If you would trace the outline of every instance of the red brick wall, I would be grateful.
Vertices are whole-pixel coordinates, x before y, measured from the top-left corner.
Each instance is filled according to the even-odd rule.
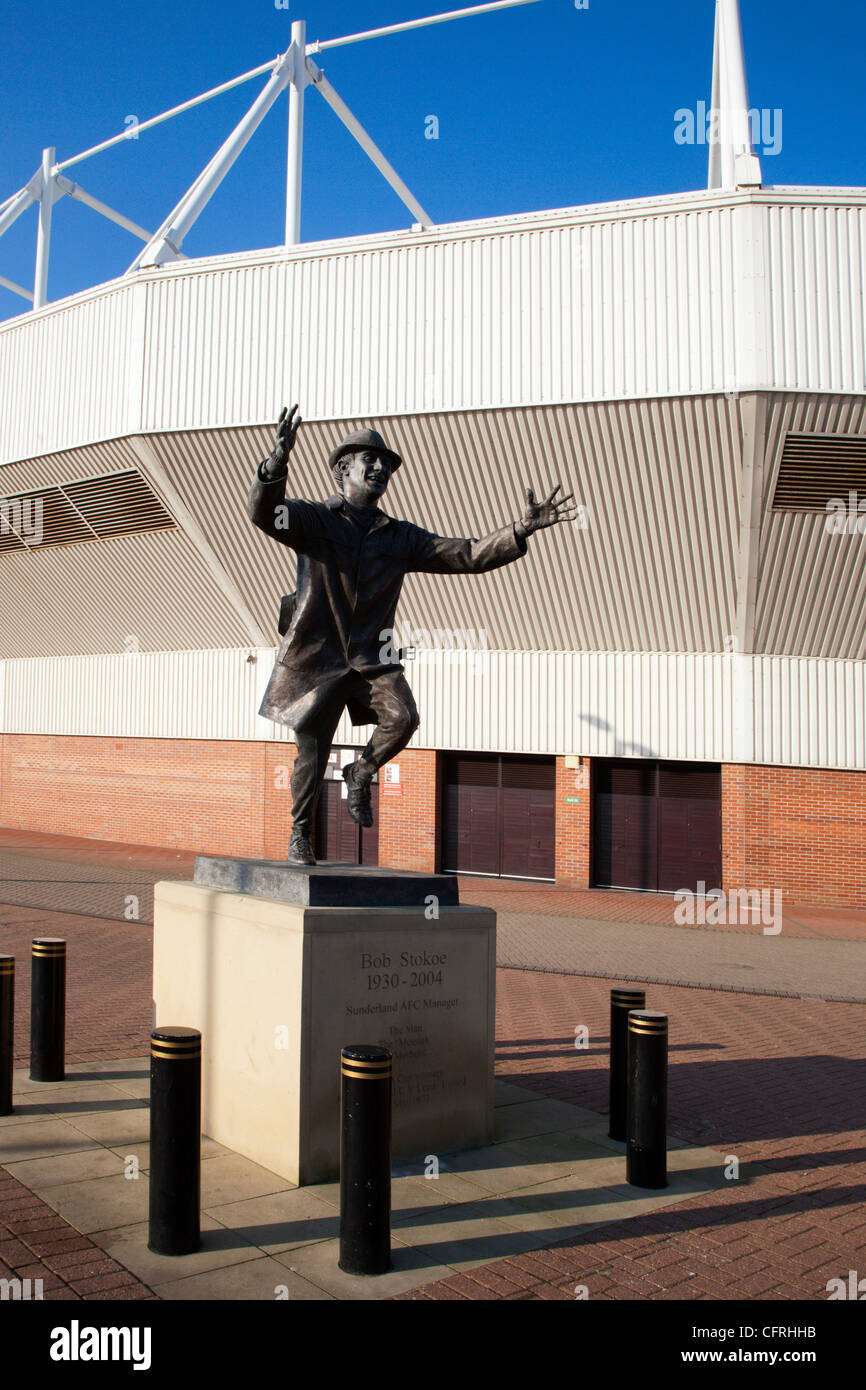
[[[0,824],[14,828],[239,856],[283,858],[288,842],[291,801],[288,783],[295,754],[294,745],[244,742],[4,735],[0,739]],[[788,900],[835,906],[866,906],[866,773],[730,765],[722,767],[723,888],[780,888]],[[382,865],[430,872],[436,869],[441,790],[434,750],[404,750],[399,756],[402,796],[389,797],[380,781],[379,858]],[[556,764],[556,882],[584,888],[590,884],[590,793],[560,756]]]
[[[580,769],[566,769],[564,756],[556,758],[555,823],[555,874],[557,883],[582,888],[590,887],[591,862],[590,817],[591,808],[590,773],[590,759],[584,758]],[[579,798],[575,802],[566,798]]]
[[[0,824],[13,828],[246,857],[283,858],[286,853],[291,821],[290,775],[297,750],[293,744],[212,741],[3,735],[0,739]],[[379,858],[382,865],[432,872],[436,867],[437,816],[437,756],[432,750],[404,750],[399,756],[401,796],[386,796],[384,778],[380,779]]]
[[[742,765],[723,765],[721,771],[722,853],[722,886],[726,889],[745,886],[746,782],[749,769]]]
[[[276,744],[268,743],[263,745],[265,765],[264,784],[262,790],[264,807],[263,840],[261,856],[268,859],[282,859],[286,857],[291,827],[291,794],[289,781],[297,751],[295,744]]]
[[[143,739],[3,735],[0,762],[2,766],[0,821],[7,827],[133,843],[246,856],[263,855],[266,823],[274,821],[265,811],[279,804],[278,793],[266,798],[267,768],[276,756],[291,763],[295,748],[262,743]]]
[[[437,849],[440,797],[437,753],[433,750],[404,750],[394,759],[400,769],[401,796],[389,795],[382,771],[379,778],[379,863],[383,866],[421,872],[435,872],[439,868]]]
[[[749,766],[723,768],[723,887],[780,888],[786,900],[822,905],[866,907],[866,772]]]

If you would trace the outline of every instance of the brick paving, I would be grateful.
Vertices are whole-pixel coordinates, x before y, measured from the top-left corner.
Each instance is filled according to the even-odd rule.
[[[492,907],[502,913],[517,913],[611,922],[642,923],[699,930],[702,923],[677,922],[674,917],[677,904],[672,894],[577,888],[517,881],[498,880],[459,876],[461,900]],[[859,908],[834,908],[816,907],[782,899],[782,936],[812,940],[842,940],[866,942],[866,910]],[[724,931],[762,936],[764,924],[753,910],[750,918],[744,911],[744,920],[725,925]]]
[[[524,912],[500,911],[498,915],[497,962],[500,966],[617,979],[627,974],[660,984],[710,987],[720,990],[866,1002],[866,941],[792,939],[780,934],[759,935],[721,929],[685,929],[670,925],[560,917]]]
[[[15,1017],[16,1021],[14,1055],[16,1066],[29,1061],[30,960],[32,939],[39,935],[59,936],[67,940],[67,1063],[108,1060],[148,1054],[152,1019],[152,927],[138,922],[118,922],[65,912],[52,912],[0,903],[0,951],[14,955],[16,963]]]
[[[765,1299],[826,1300],[828,1280],[866,1269],[866,1065],[863,1048],[864,1006],[653,986],[647,989],[648,1005],[669,1012],[671,1030],[669,1128],[673,1135],[736,1157],[748,1176],[722,1191],[691,1198],[657,1213],[595,1228],[579,1241],[568,1240],[541,1251],[496,1262],[463,1275],[397,1296],[401,1299],[598,1299]],[[598,1111],[607,1111],[608,981],[505,970],[498,974],[497,1074],[539,1092]],[[590,1031],[587,1051],[574,1049],[574,1029],[584,1023]]]
[[[138,892],[140,899],[139,921],[152,923],[152,884],[162,878],[192,878],[195,856],[192,852],[36,833],[0,827],[0,896],[4,902],[71,911],[82,910],[93,916],[123,917],[125,894]],[[690,926],[674,922],[674,895],[612,890],[583,889],[533,882],[459,876],[461,900],[494,907],[497,911],[611,922]],[[866,909],[817,907],[785,899],[782,904],[782,936],[815,940],[866,941]],[[762,935],[762,922],[747,920],[726,925],[724,931]]]
[[[49,1206],[4,1169],[0,1167],[0,1277],[34,1281],[42,1280],[42,1300],[156,1300],[156,1295],[134,1275],[67,1223]]]
[[[404,1295],[400,1299],[572,1299],[585,1288],[590,1299],[825,1299],[827,1279],[866,1272],[866,1129],[866,1064],[862,1053],[866,1005],[649,984],[647,1001],[671,1017],[670,1133],[737,1157],[745,1172],[724,1191],[689,1198],[654,1214],[613,1222],[529,1255],[511,1257]],[[129,922],[17,904],[0,907],[0,948],[19,960],[16,999],[18,1060],[26,1060],[30,941],[36,933],[63,935],[69,942],[68,1060],[87,1062],[146,1054],[151,1022],[151,930],[144,920]],[[546,1095],[604,1113],[607,1108],[606,1054],[610,979],[503,968],[498,973],[497,1074]],[[44,1279],[46,1298],[148,1298],[152,1292],[0,1168],[0,1273]],[[141,880],[190,876],[193,857],[120,846],[93,846],[3,832],[0,849],[32,857],[34,881],[60,883],[59,863],[135,869]],[[571,915],[549,909],[557,889],[466,879],[463,897],[511,912]],[[663,909],[647,895],[603,895],[564,890],[557,901],[604,898],[610,923],[636,919],[615,916],[629,905],[644,924]],[[804,921],[813,938],[861,940],[861,914],[826,911]],[[589,1049],[574,1049],[575,1027],[589,1027]],[[719,933],[700,932],[709,943]]]

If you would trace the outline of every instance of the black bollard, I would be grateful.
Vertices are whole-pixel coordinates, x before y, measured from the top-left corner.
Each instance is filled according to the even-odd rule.
[[[200,1249],[201,1059],[201,1033],[188,1027],[168,1026],[155,1029],[151,1036],[149,1224],[148,1248],[156,1253],[175,1256],[193,1253]]]
[[[66,985],[66,940],[47,937],[34,939],[32,945],[30,1079],[42,1082],[62,1081],[65,1077],[65,1007]]]
[[[13,1108],[13,1051],[14,1029],[14,956],[0,953],[0,1116],[11,1115]]]
[[[390,1269],[392,1059],[388,1049],[374,1045],[355,1045],[342,1048],[341,1066],[340,1269],[356,1275],[379,1275]]]
[[[627,1110],[627,1182],[635,1186],[654,1189],[667,1187],[666,1147],[668,1036],[668,1016],[658,1011],[638,1010],[628,1014],[628,1087]]]
[[[630,1009],[643,1009],[646,1003],[645,991],[636,989],[612,989],[610,1004],[610,1062],[609,1085],[609,1138],[625,1143],[627,1136],[626,1125],[628,1033],[628,1014]]]

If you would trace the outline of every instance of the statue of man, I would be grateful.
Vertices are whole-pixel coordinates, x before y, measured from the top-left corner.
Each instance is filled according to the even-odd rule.
[[[574,517],[573,494],[555,501],[560,484],[540,503],[527,488],[524,516],[481,540],[445,538],[388,515],[378,505],[402,459],[370,428],[351,434],[330,454],[329,467],[338,491],[323,503],[286,498],[287,464],[301,421],[297,405],[281,413],[272,455],[259,465],[249,498],[249,514],[254,524],[274,539],[292,548],[298,556],[296,593],[284,601],[281,645],[259,714],[292,727],[298,750],[291,779],[293,825],[287,860],[296,865],[315,865],[310,840],[315,806],[328,763],[333,737],[345,707],[354,723],[376,726],[359,760],[344,769],[349,814],[361,826],[373,825],[370,788],[374,773],[404,748],[419,725],[417,708],[392,644],[395,613],[405,573],[482,573],[513,562],[525,554],[530,533]]]

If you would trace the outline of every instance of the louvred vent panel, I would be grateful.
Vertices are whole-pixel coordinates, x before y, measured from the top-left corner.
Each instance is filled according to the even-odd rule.
[[[130,471],[77,481],[30,493],[0,498],[0,551],[41,549],[88,542],[173,528],[177,525],[138,470]]]
[[[817,435],[813,434],[789,434],[786,439],[773,501],[773,511],[825,512],[831,499],[841,499],[848,505],[850,492],[855,492],[860,497],[866,496],[866,436]]]

